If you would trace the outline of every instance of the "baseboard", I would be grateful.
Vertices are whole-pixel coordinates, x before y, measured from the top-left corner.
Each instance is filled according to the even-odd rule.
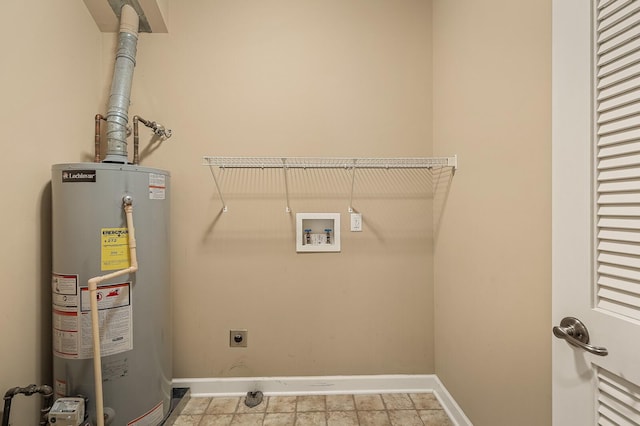
[[[266,395],[309,395],[391,393],[408,393],[433,392],[453,422],[457,426],[472,426],[472,424],[436,375],[370,375],[366,376],[312,376],[290,377],[248,377],[226,378],[186,378],[173,380],[174,387],[190,387],[191,397],[232,396],[241,396],[250,391],[260,390]]]

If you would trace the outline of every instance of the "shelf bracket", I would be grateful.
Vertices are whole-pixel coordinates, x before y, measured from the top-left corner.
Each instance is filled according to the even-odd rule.
[[[457,154],[456,156],[448,158],[446,167],[450,167],[451,173],[450,179],[454,177],[457,166]],[[440,185],[442,175],[445,169],[445,166],[439,166],[438,169],[438,173],[437,178],[435,182],[435,186],[433,190],[434,195],[438,193],[438,189]]]
[[[288,184],[287,171],[288,167],[286,164],[286,158],[282,158],[282,164],[283,174],[285,186],[285,198],[286,200],[285,213],[291,213],[290,205],[289,200],[289,193]]]
[[[218,180],[215,173],[213,169],[213,165],[210,165],[209,167],[214,180],[215,185],[217,189],[220,199],[222,203],[222,212],[227,212],[228,210],[227,206],[223,197],[222,192],[220,188]]]
[[[353,205],[353,200],[354,186],[356,170],[356,164],[357,160],[355,158],[353,161],[352,171],[351,182],[351,189],[350,194],[348,211],[349,213],[353,213],[354,212]]]
[[[444,168],[445,167],[440,167],[439,170],[435,185],[434,190],[433,189],[434,196],[438,193],[438,189],[440,184],[441,178]]]
[[[447,159],[447,163],[448,167],[451,167],[452,176],[456,174],[455,173],[458,167],[457,160],[457,154],[452,157],[448,157]]]

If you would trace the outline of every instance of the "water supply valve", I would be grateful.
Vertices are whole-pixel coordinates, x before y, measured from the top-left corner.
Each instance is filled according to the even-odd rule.
[[[155,135],[159,136],[162,138],[167,139],[171,137],[172,133],[171,129],[166,129],[163,125],[156,122],[143,119],[142,117],[136,116],[135,118],[141,122],[147,127],[151,129]]]
[[[170,138],[172,134],[172,130],[164,128],[163,126],[153,122],[152,125],[152,129],[156,135],[157,135],[165,139],[166,139]]]

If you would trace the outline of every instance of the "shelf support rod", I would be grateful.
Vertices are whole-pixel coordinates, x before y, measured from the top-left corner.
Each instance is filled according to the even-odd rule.
[[[353,205],[353,200],[354,186],[356,170],[356,165],[357,159],[353,159],[351,186],[348,211],[349,213],[353,213],[354,212]]]
[[[288,168],[286,164],[286,158],[282,158],[283,172],[285,186],[285,190],[286,204],[285,210],[286,214],[291,212],[289,201],[289,192],[288,187],[287,170]]]
[[[222,192],[219,185],[218,180],[213,169],[214,165],[210,165],[209,167],[212,175],[221,201],[223,206],[222,211],[223,212],[227,212],[228,210],[226,203],[223,197]]]
[[[436,180],[435,187],[433,193],[434,198],[437,196],[440,183],[444,167],[439,167],[439,172]],[[455,170],[453,167],[452,170]]]

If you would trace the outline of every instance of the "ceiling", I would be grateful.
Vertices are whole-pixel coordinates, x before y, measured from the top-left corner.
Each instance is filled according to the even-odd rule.
[[[83,0],[85,4],[95,21],[101,32],[118,32],[119,24],[119,15],[121,7],[125,4],[130,4],[138,13],[140,17],[140,32],[167,33],[168,31],[166,16],[168,0]]]

